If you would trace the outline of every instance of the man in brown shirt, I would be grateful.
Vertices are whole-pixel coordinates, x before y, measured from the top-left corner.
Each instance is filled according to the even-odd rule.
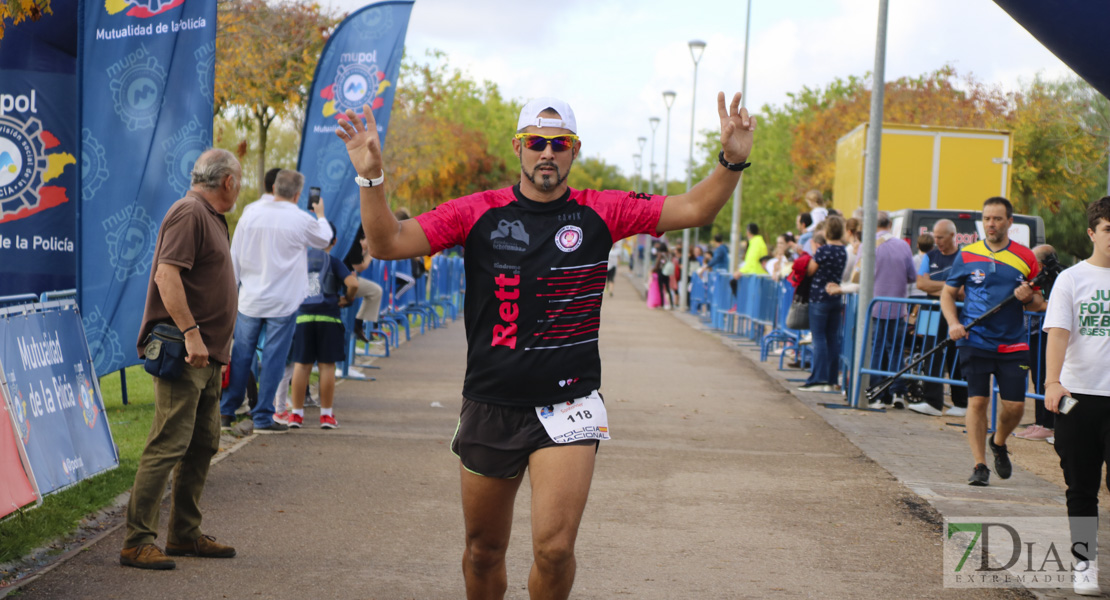
[[[236,551],[201,532],[199,503],[212,457],[217,453],[220,433],[219,406],[221,387],[221,365],[228,363],[237,309],[237,290],[231,261],[228,228],[223,215],[234,207],[241,186],[241,166],[231,152],[213,148],[199,156],[192,173],[192,185],[187,195],[172,205],[161,224],[156,246],[141,330],[137,346],[142,357],[150,331],[159,323],[171,323],[184,333],[187,357],[183,375],[173,380],[154,377],[156,411],[136,475],[127,513],[127,532],[120,558],[121,565],[150,569],[174,569],[175,563],[167,555],[231,558]],[[156,545],[160,502],[171,472],[175,474],[165,554]]]

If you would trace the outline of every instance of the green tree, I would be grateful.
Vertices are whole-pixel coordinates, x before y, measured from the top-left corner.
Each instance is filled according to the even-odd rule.
[[[301,136],[302,126],[296,119],[276,119],[270,128],[270,133],[265,152],[265,164],[288,169],[296,169]],[[217,116],[214,120],[214,146],[225,149],[235,154],[243,165],[256,164],[259,160],[260,150],[257,137],[252,135],[249,128],[234,119]],[[244,167],[242,184],[239,198],[234,209],[225,215],[229,225],[229,231],[233,233],[238,220],[246,206],[260,197],[262,189],[260,180],[254,170]]]
[[[568,186],[577,189],[593,189],[598,190],[602,189],[631,190],[633,186],[630,180],[622,174],[619,168],[606,162],[600,157],[584,157],[580,155],[576,160],[567,179]]]
[[[998,127],[1010,129],[1014,136],[1013,169],[1011,195],[1017,212],[1040,215],[1045,223],[1047,240],[1070,260],[1087,258],[1091,249],[1086,230],[1085,208],[1090,202],[1106,194],[1108,147],[1110,143],[1110,102],[1085,82],[1076,78],[1046,81],[1038,77],[1012,96],[1013,110],[999,121]]]

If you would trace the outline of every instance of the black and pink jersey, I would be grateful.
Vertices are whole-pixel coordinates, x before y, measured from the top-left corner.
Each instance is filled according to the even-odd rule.
[[[546,203],[528,200],[516,186],[457,198],[417,217],[434,253],[460,244],[465,250],[466,295],[464,319],[468,344],[468,357],[463,396],[474,401],[521,406],[542,406],[581,397],[601,387],[601,366],[597,345],[609,250],[615,242],[637,233],[655,234],[665,197],[617,191],[570,190],[560,199]]]

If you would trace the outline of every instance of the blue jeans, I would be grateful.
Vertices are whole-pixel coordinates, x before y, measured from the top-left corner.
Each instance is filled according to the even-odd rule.
[[[233,416],[244,400],[246,388],[260,336],[264,333],[265,339],[260,367],[261,371],[258,380],[258,401],[251,414],[255,427],[267,427],[273,424],[274,399],[283,374],[292,343],[295,329],[295,314],[277,318],[255,318],[239,313],[236,321],[228,387],[224,390],[220,403],[220,414],[226,416]]]
[[[869,363],[871,368],[893,372],[897,372],[904,367],[903,355],[905,350],[906,330],[906,322],[900,318],[879,318],[871,317],[871,323],[873,344]],[[891,403],[894,395],[903,396],[907,389],[907,379],[899,378],[884,392],[881,401],[887,404]],[[899,308],[896,304],[895,311]]]
[[[823,302],[810,302],[809,309],[810,329],[812,336],[813,359],[811,374],[804,384],[837,384],[839,369],[840,330],[842,306],[839,297]]]

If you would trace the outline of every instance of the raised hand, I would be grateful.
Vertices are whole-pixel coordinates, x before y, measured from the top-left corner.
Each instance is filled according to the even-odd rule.
[[[756,118],[749,115],[747,109],[740,107],[741,93],[735,93],[730,106],[726,109],[724,92],[719,92],[717,97],[718,103],[718,110],[721,121],[721,144],[725,160],[731,163],[738,163],[745,162],[750,155],[753,143],[753,135],[756,125]]]
[[[358,117],[353,109],[347,109],[346,114],[347,119],[339,119],[339,126],[336,130],[336,134],[345,144],[352,164],[360,176],[367,179],[373,179],[379,177],[382,173],[382,157],[380,141],[377,131],[376,123],[369,105],[363,104],[363,118]]]

